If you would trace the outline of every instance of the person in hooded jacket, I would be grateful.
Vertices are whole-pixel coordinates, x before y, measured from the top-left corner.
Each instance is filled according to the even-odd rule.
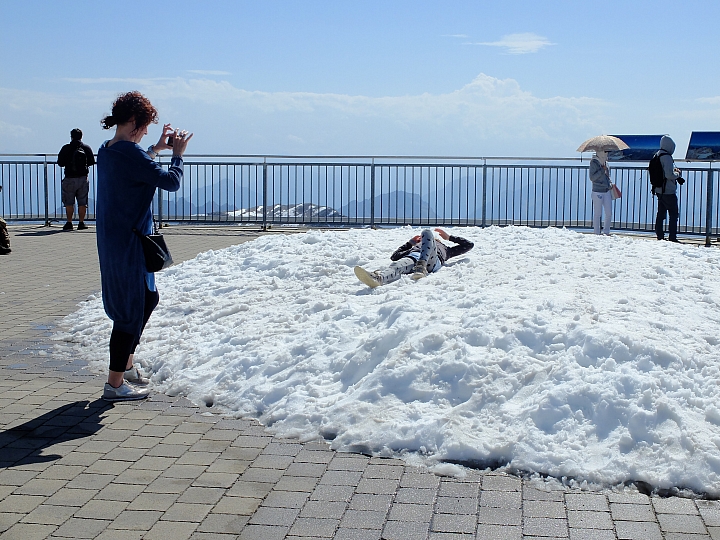
[[[684,181],[679,170],[675,167],[672,155],[676,147],[674,142],[667,134],[661,138],[660,145],[660,149],[655,155],[659,157],[663,169],[665,182],[663,186],[654,188],[654,193],[657,197],[657,204],[658,204],[655,228],[656,235],[658,240],[664,240],[664,231],[663,222],[669,213],[668,230],[668,239],[673,242],[678,242],[677,235],[678,210],[677,184],[683,185]]]
[[[602,219],[602,234],[609,235],[612,213],[612,206],[611,185],[609,169],[607,163],[608,155],[606,151],[598,149],[590,161],[589,168],[589,176],[592,183],[592,193],[593,221],[594,233],[598,235],[601,234],[601,219],[604,210],[604,219]]]

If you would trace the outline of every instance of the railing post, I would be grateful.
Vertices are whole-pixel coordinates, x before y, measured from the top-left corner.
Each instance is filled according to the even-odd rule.
[[[371,228],[375,228],[375,169],[374,158],[372,158],[371,167],[371,186],[370,209],[370,224]]]
[[[44,202],[45,222],[45,226],[50,226],[49,213],[49,203],[48,182],[47,159],[47,155],[44,155]]]
[[[487,180],[487,166],[485,161],[483,165],[482,184],[482,198],[481,217],[482,215],[481,227],[484,228],[486,227],[486,208],[487,198],[486,194]]]
[[[263,205],[262,230],[265,231],[267,230],[267,168],[266,157],[263,163]]]
[[[706,227],[705,246],[710,248],[711,244],[712,218],[713,204],[713,181],[714,171],[711,167],[707,173],[707,191],[706,214]]]

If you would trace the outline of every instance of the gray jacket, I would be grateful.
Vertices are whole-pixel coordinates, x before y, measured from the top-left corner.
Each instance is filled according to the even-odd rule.
[[[593,157],[590,162],[589,167],[589,174],[592,185],[592,192],[600,192],[604,193],[610,191],[611,184],[609,176],[597,157]]]
[[[662,136],[660,143],[660,148],[666,152],[660,155],[660,161],[662,165],[666,181],[664,190],[661,188],[655,188],[655,193],[658,194],[662,193],[667,194],[676,194],[677,190],[677,179],[681,176],[674,171],[675,167],[672,155],[675,150],[676,146],[673,140],[668,136]]]

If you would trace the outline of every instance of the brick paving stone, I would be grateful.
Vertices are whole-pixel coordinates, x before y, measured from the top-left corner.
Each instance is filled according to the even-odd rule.
[[[125,510],[118,515],[108,527],[112,529],[140,530],[145,531],[149,530],[160,518],[164,513],[160,511],[134,510]]]
[[[521,508],[522,504],[521,493],[519,492],[485,491],[481,491],[479,505],[482,507],[509,508]]]
[[[392,521],[415,522],[426,522],[429,524],[433,515],[433,509],[432,505],[405,504],[401,503],[396,503],[390,508],[390,512],[387,519]]]
[[[280,469],[273,469],[250,467],[242,474],[242,479],[246,481],[271,483],[275,483],[280,479],[283,474],[284,470]]]
[[[95,463],[89,467],[79,466],[57,465],[53,465],[47,468],[38,474],[36,478],[42,478],[62,480],[71,480],[81,473],[87,470],[87,472],[99,472],[91,468],[95,467]],[[0,484],[6,484],[0,480]]]
[[[410,487],[406,488],[400,487],[397,492],[395,500],[398,502],[420,504],[432,504],[435,499],[435,489],[415,488]]]
[[[432,519],[431,526],[431,530],[436,532],[459,533],[474,534],[476,529],[477,519],[475,515],[443,514],[435,514]]]
[[[94,538],[107,528],[111,522],[106,520],[87,519],[79,518],[71,518],[53,532],[55,536],[84,539]]]
[[[162,518],[163,520],[179,522],[201,522],[214,506],[213,504],[193,503],[186,503],[176,502],[163,514]]]
[[[482,486],[483,491],[487,490],[506,491],[520,491],[521,487],[521,481],[519,478],[503,475],[487,475],[483,477]]]
[[[264,454],[259,455],[253,462],[251,466],[266,469],[287,469],[294,460],[293,456],[282,455]]]
[[[49,505],[40,505],[31,512],[21,519],[22,523],[31,523],[51,525],[61,525],[73,515],[77,509],[76,507],[57,506]]]
[[[2,540],[42,540],[48,537],[57,527],[53,525],[31,524],[25,523],[17,523],[3,533]]]
[[[214,459],[206,470],[209,473],[229,473],[239,475],[245,472],[250,465],[250,461],[241,461],[230,459]]]
[[[436,498],[435,507],[436,513],[455,514],[477,514],[478,502],[477,498],[449,497],[440,496]]]
[[[286,536],[289,526],[274,526],[262,525],[248,524],[239,535],[239,540],[283,540]]]
[[[240,516],[232,514],[216,514],[211,512],[198,527],[197,531],[209,533],[239,534],[243,529],[249,520],[249,516]]]
[[[234,447],[232,446],[225,449],[221,452],[221,459],[224,459],[238,461],[253,461],[260,453],[262,449],[256,448],[250,448]]]
[[[363,478],[358,483],[356,489],[356,493],[386,494],[394,494],[396,491],[400,480],[372,479],[367,479]]]
[[[383,540],[425,540],[429,532],[429,522],[414,522],[388,521],[385,525],[382,536]]]
[[[309,518],[299,517],[290,528],[288,535],[305,536],[315,538],[332,538],[339,523],[339,519],[317,518]]]
[[[290,527],[298,515],[301,509],[280,508],[268,508],[260,506],[252,516],[248,524],[282,526]]]
[[[673,532],[691,534],[708,534],[705,526],[699,516],[675,514],[657,514],[658,522],[662,531],[667,532]]]
[[[569,532],[570,536],[569,535],[570,540],[617,540],[613,530],[601,529],[592,529],[570,528]]]
[[[370,529],[382,529],[385,521],[387,511],[371,511],[348,509],[342,519],[340,525],[343,528]]]
[[[617,536],[619,540],[663,540],[663,536],[657,523],[653,522],[648,522],[626,521],[616,520],[614,523]]]
[[[562,502],[548,501],[526,500],[523,504],[523,513],[525,517],[554,518],[565,519],[566,515],[565,507]]]
[[[67,481],[63,480],[58,480],[40,479],[34,478],[29,481],[15,490],[14,493],[18,495],[29,495],[50,496],[67,484]]]
[[[198,524],[190,522],[161,521],[155,523],[151,530],[143,535],[143,540],[184,540],[189,539],[197,528]]]
[[[698,510],[693,500],[677,497],[663,498],[653,497],[651,501],[655,511],[658,514],[673,514],[694,515],[698,515]]]
[[[347,503],[339,501],[307,501],[301,510],[299,517],[311,517],[337,519],[339,520],[343,515],[347,507]]]
[[[195,531],[190,538],[190,540],[237,540],[237,534],[223,534],[214,532],[214,533],[201,532]]]
[[[564,491],[550,491],[532,488],[524,487],[522,491],[522,495],[524,500],[545,501],[551,501],[562,502],[565,494]]]
[[[706,526],[711,527],[720,527],[720,508],[718,508],[699,506],[699,512]]]
[[[334,540],[381,540],[381,530],[379,529],[374,530],[370,529],[360,529],[344,528],[340,527],[336,532]]]
[[[5,469],[0,472],[0,484],[5,485],[22,486],[39,474],[35,471],[31,471],[11,469]]]
[[[326,472],[326,464],[304,463],[291,463],[287,469],[285,474],[291,476],[295,476],[319,478]]]
[[[213,507],[212,512],[222,514],[246,515],[249,516],[253,514],[262,502],[262,499],[246,497],[235,497],[225,496]]]
[[[100,490],[107,486],[111,482],[115,479],[115,475],[105,474],[82,473],[66,484],[66,487],[70,488],[85,489],[91,489]]]
[[[177,494],[184,492],[191,484],[194,479],[171,478],[160,476],[148,486],[144,489],[147,493]]]
[[[479,524],[475,538],[477,540],[520,540],[522,537],[522,528],[518,526],[505,526],[485,524]]]
[[[634,504],[627,504],[611,503],[610,506],[611,513],[614,520],[630,521],[641,521],[654,522],[655,518],[650,505]]]
[[[135,484],[122,484],[113,482],[111,483],[97,494],[94,498],[105,500],[125,501],[130,502],[136,497],[145,489],[145,485]]]
[[[407,468],[401,478],[400,485],[403,488],[419,488],[436,490],[438,488],[440,481],[436,475],[428,473],[409,472]]]
[[[263,499],[274,487],[273,483],[250,482],[240,479],[227,491],[227,495],[258,498]]]
[[[221,488],[203,487],[191,487],[184,491],[177,500],[178,502],[187,503],[198,503],[215,504],[222,498],[225,493],[225,489]]]
[[[193,483],[194,486],[209,487],[214,487],[228,489],[233,485],[239,476],[238,474],[224,473],[217,473],[203,472]]]
[[[266,507],[289,508],[302,508],[310,495],[304,492],[293,492],[273,490],[268,495],[263,502],[262,505]]]
[[[522,525],[522,511],[519,509],[511,509],[484,507],[480,507],[478,515],[478,522],[482,524],[510,526],[518,526]]]
[[[523,522],[523,532],[525,536],[538,536],[564,538],[568,538],[568,525],[566,520],[562,519],[542,518],[524,517]]]
[[[707,534],[700,535],[696,534],[692,534],[671,532],[667,532],[665,535],[665,540],[712,540],[711,536]]]
[[[62,506],[75,506],[80,507],[86,504],[90,500],[97,496],[98,490],[62,488],[52,496],[45,501],[46,504],[50,504]]]
[[[403,467],[394,465],[389,465],[369,464],[363,473],[363,478],[376,479],[391,479],[398,480],[401,478],[403,471]]]
[[[613,528],[611,516],[609,512],[584,511],[568,510],[568,523],[571,528],[600,529],[611,529]]]
[[[326,465],[333,459],[333,452],[328,450],[309,450],[306,445],[297,455],[295,458],[295,463],[305,463],[322,464]]]
[[[626,492],[617,493],[615,492],[609,492],[607,496],[610,503],[629,504],[641,504],[650,505],[650,498],[647,496],[640,493]]]
[[[478,498],[479,490],[479,485],[472,483],[466,483],[454,481],[441,481],[439,485],[438,496],[447,497],[455,497]]]
[[[376,511],[383,512],[387,512],[391,505],[393,500],[392,495],[357,494],[355,494],[350,501],[348,509],[357,510]]]
[[[335,471],[333,470],[342,471],[363,471],[368,466],[369,458],[363,456],[359,456],[336,454],[328,465],[328,471]]]
[[[0,533],[4,532],[10,528],[16,523],[20,521],[24,516],[24,514],[18,513],[0,513]]]
[[[279,490],[288,491],[305,492],[310,493],[318,486],[318,479],[313,477],[298,477],[283,475],[278,481],[275,486],[275,489]]]
[[[335,486],[346,485],[356,486],[360,481],[363,474],[359,471],[335,470],[329,470],[324,473],[319,482],[319,484],[327,484]]]
[[[175,464],[180,465],[196,465],[209,466],[213,464],[221,454],[221,452],[188,451],[188,450],[178,457]]]
[[[328,485],[322,486],[320,485],[315,488],[310,496],[310,500],[317,501],[349,501],[355,492],[355,486],[336,486]]]
[[[75,512],[74,516],[80,518],[107,520],[114,520],[118,515],[124,511],[128,504],[124,502],[97,500],[91,500],[78,510],[73,507],[72,510],[76,511]],[[57,508],[66,508],[57,506]]]
[[[568,493],[565,497],[566,506],[568,510],[600,511],[609,513],[610,509],[605,496],[601,494],[579,493],[578,494]]]

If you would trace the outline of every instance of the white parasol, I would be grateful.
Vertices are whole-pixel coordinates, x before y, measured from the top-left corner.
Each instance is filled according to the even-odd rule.
[[[595,151],[601,150],[606,152],[624,150],[630,148],[627,144],[619,138],[608,135],[600,135],[589,139],[582,143],[577,150],[578,152]]]

